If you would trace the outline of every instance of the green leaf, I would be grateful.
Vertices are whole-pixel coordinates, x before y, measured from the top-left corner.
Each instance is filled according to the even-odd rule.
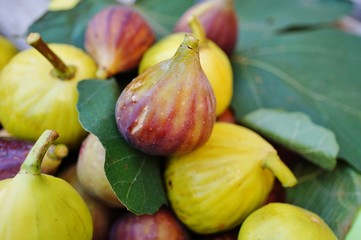
[[[313,163],[328,170],[333,169],[336,165],[336,160],[339,147],[336,141],[334,133],[323,127],[314,124],[307,115],[300,112],[288,112],[280,110],[266,109],[259,109],[245,115],[241,120],[244,124],[256,130],[256,131],[281,144],[287,148],[301,155]]]
[[[352,9],[352,5],[350,1],[336,0],[315,0],[311,1],[297,0],[282,1],[276,0],[270,0],[266,1],[258,0],[244,0],[240,1],[235,1],[239,20],[240,34],[238,44],[238,49],[245,50],[251,50],[254,46],[258,47],[259,43],[263,43],[263,39],[273,35],[279,31],[287,29],[305,29],[315,27],[321,27],[327,25],[341,17],[350,13]]]
[[[345,240],[358,240],[360,238],[361,234],[361,208],[359,208],[356,215],[355,220],[354,220],[350,229],[345,238]]]
[[[164,191],[160,169],[161,159],[143,154],[128,145],[121,136],[118,131],[115,119],[115,104],[120,94],[120,90],[115,80],[88,80],[79,82],[78,87],[79,94],[78,109],[80,121],[84,128],[98,137],[106,150],[105,171],[107,177],[114,191],[123,204],[131,211],[137,214],[142,214],[153,213],[166,203],[166,196]]]
[[[299,182],[296,186],[287,190],[287,197],[286,201],[317,213],[333,230],[340,239],[344,239],[356,215],[357,211],[361,205],[361,175],[348,165],[342,162],[331,172],[303,163],[296,166],[293,170]]]
[[[60,11],[51,11],[47,12],[44,16],[37,21],[29,28],[29,32],[39,32],[42,36],[45,41],[51,43],[64,43],[71,44],[80,48],[84,48],[84,35],[87,24],[91,17],[97,13],[97,12],[106,7],[113,4],[117,4],[115,0],[104,0],[100,1],[94,0],[82,0],[77,6],[72,9],[68,10]]]
[[[361,89],[359,69],[361,68],[361,61],[359,61],[359,52],[361,52],[361,38],[356,36],[334,30],[318,30],[292,34],[279,35],[267,38],[252,51],[245,50],[237,54],[233,59],[235,76],[234,83],[234,96],[232,104],[238,118],[251,111],[261,108],[280,108],[290,111],[297,111],[305,113],[311,117],[312,121],[333,131],[340,146],[339,156],[361,171],[361,130],[360,126],[361,120]]]

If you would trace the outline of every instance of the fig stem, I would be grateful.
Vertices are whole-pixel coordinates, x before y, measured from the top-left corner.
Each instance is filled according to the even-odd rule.
[[[202,25],[196,16],[192,16],[189,21],[188,23],[190,28],[191,28],[192,32],[195,37],[199,39],[199,45],[200,45],[204,44],[207,38],[206,39],[206,34]]]
[[[45,130],[35,143],[28,154],[21,166],[20,171],[20,173],[29,173],[35,175],[39,175],[41,172],[41,164],[44,157],[47,151],[51,145],[59,136],[59,135],[56,131],[52,130]]]
[[[71,66],[67,66],[49,47],[43,40],[40,35],[39,33],[30,33],[27,38],[27,43],[33,47],[39,52],[52,64],[54,68],[51,74],[60,79],[65,80],[73,78],[75,74],[75,67]]]
[[[199,40],[190,34],[185,34],[185,35],[182,45],[184,45],[198,53],[199,41]]]
[[[277,154],[272,152],[268,154],[263,163],[263,167],[269,169],[276,177],[281,183],[283,187],[291,187],[297,184],[297,180],[293,173],[290,170],[283,162],[279,157]]]

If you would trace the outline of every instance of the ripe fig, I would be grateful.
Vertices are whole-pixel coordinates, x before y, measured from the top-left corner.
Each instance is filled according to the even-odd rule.
[[[199,19],[205,30],[207,38],[211,40],[219,46],[226,54],[230,56],[233,52],[235,48],[237,42],[238,34],[238,21],[236,12],[234,6],[234,0],[207,0],[198,3],[194,5],[185,12],[178,21],[174,29],[174,32],[192,32],[188,25],[189,19],[195,16]]]
[[[18,50],[14,44],[10,42],[7,38],[1,35],[0,36],[0,50],[1,54],[0,61],[0,73],[3,68],[12,58],[14,56],[17,54]]]
[[[76,164],[73,164],[62,170],[57,176],[63,179],[72,185],[75,189],[78,192],[85,202],[89,209],[92,217],[93,227],[93,236],[92,240],[103,240],[108,239],[111,225],[113,218],[111,209],[104,205],[103,203],[92,197],[86,192],[80,183],[76,171]]]
[[[12,178],[19,172],[21,164],[23,163],[30,150],[33,146],[34,142],[13,137],[0,137],[0,180],[7,178]],[[57,144],[55,145],[51,145],[48,150],[44,157],[41,167],[41,173],[54,174],[62,162],[62,161],[68,154],[68,148],[63,144]]]
[[[237,226],[253,211],[262,205],[272,190],[275,175],[285,188],[295,185],[297,181],[293,174],[279,158],[275,149],[258,134],[244,127],[234,124],[222,122],[216,122],[211,136],[205,145],[196,150],[184,155],[171,157],[166,165],[164,178],[169,201],[174,211],[180,220],[193,231],[200,234],[215,233],[231,229]]]
[[[115,112],[117,124],[119,131],[128,143],[143,152],[153,155],[174,155],[187,153],[203,145],[208,139],[211,133],[216,117],[216,102],[214,94],[210,84],[200,65],[198,51],[198,40],[190,35],[185,35],[184,40],[173,57],[149,68],[133,80],[123,91],[117,100]]]
[[[92,239],[92,219],[88,208],[84,201],[81,197],[71,185],[65,181],[52,175],[42,174],[40,170],[43,157],[50,146],[59,135],[54,130],[46,130],[38,139],[30,151],[22,165],[20,171],[14,178],[10,178],[0,181],[0,205],[4,207],[0,207],[0,239],[25,239],[29,240],[48,239],[58,240],[71,239]]]
[[[316,214],[310,211],[300,207],[286,203],[270,203],[258,209],[248,216],[241,226],[237,240],[318,240],[323,239],[332,240],[337,240],[336,236],[323,219]]]
[[[140,215],[138,216],[132,213],[128,212],[120,216],[113,224],[110,234],[109,240],[185,240],[190,239],[189,234],[183,226],[170,210],[164,207],[159,210],[153,214]]]
[[[112,189],[108,180],[105,174],[104,168],[105,156],[105,150],[103,146],[99,140],[95,135],[90,133],[82,143],[78,157],[77,164],[77,175],[80,183],[87,193],[92,196],[101,201],[108,206],[115,207],[125,207],[116,196]]]
[[[45,129],[55,129],[62,137],[58,139],[58,143],[63,143],[70,149],[74,149],[78,147],[86,135],[86,132],[80,124],[76,107],[78,99],[78,94],[76,86],[78,82],[85,79],[94,78],[96,69],[96,64],[84,51],[71,45],[54,43],[47,45],[38,33],[30,33],[27,39],[29,44],[35,47],[20,52],[5,66],[0,75],[0,121],[5,129],[13,136],[34,141],[40,136]]]
[[[81,0],[50,0],[49,5],[48,7],[49,11],[60,11],[69,10],[75,7],[80,1]]]
[[[122,6],[111,6],[104,9],[97,13],[89,22],[86,30],[85,39],[85,47],[88,52],[98,64],[98,70],[96,74],[97,78],[106,78],[118,73],[134,69],[138,65],[143,54],[155,41],[155,36],[151,28],[141,14],[134,8],[130,6]]]
[[[199,50],[200,64],[212,87],[216,100],[216,113],[218,117],[221,114],[229,107],[233,93],[233,76],[232,67],[229,59],[223,51],[214,43],[210,40],[206,38],[203,28],[197,18],[192,18],[189,22],[194,36],[199,39]],[[139,75],[148,68],[164,60],[171,58],[174,54],[184,38],[184,33],[175,33],[164,37],[147,50],[143,56],[139,66]]]

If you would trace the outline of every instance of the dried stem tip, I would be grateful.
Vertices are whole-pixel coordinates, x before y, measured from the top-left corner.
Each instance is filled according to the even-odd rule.
[[[73,78],[75,74],[75,68],[71,66],[67,66],[48,46],[42,39],[39,33],[30,33],[27,38],[27,43],[33,47],[43,55],[54,67],[54,71],[51,72],[54,76],[64,80]]]

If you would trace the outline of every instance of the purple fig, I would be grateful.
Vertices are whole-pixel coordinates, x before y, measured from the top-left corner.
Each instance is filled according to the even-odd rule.
[[[140,215],[138,216],[129,212],[119,216],[113,224],[112,228],[110,232],[110,240],[134,240],[138,239],[147,240],[185,240],[190,239],[187,231],[184,227],[170,210],[166,208],[162,208],[153,214]]]
[[[98,65],[98,70],[96,74],[98,78],[106,78],[118,73],[134,69],[138,65],[143,54],[155,41],[155,36],[152,30],[142,15],[131,6],[119,6],[114,5],[106,8],[97,13],[89,22],[86,30],[85,39],[85,47],[87,51],[94,59]]]
[[[174,29],[175,32],[191,32],[189,25],[189,19],[195,16],[199,19],[206,33],[206,37],[211,40],[215,43],[228,55],[232,54],[236,45],[237,40],[238,36],[238,21],[236,12],[234,6],[234,0],[205,0],[207,1],[202,1],[194,5],[185,12],[181,17],[177,23]]]
[[[172,58],[161,62],[149,68],[133,80],[123,91],[117,100],[115,112],[117,124],[119,131],[127,142],[132,146],[147,154],[165,156],[183,154],[191,151],[203,145],[209,139],[216,117],[216,100],[211,86],[207,78],[200,65],[198,49],[198,40],[191,35],[186,34],[184,40]]]
[[[13,137],[0,137],[0,180],[7,178],[12,178],[19,172],[21,164],[23,163],[26,157],[33,146],[34,142]],[[68,148],[62,144],[56,145],[51,145],[46,154],[44,158],[42,163],[41,168],[42,173],[53,174],[55,173],[61,163],[63,158],[67,156],[68,152]]]

